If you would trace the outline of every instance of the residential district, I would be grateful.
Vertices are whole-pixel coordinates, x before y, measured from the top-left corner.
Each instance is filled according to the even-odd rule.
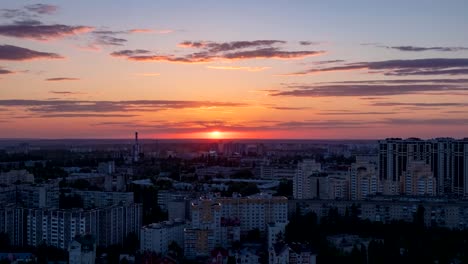
[[[56,140],[0,141],[0,263],[271,263],[462,263],[467,261],[468,195],[468,139],[437,138],[428,140],[391,138],[379,141],[235,140],[139,140],[136,132],[134,140]]]

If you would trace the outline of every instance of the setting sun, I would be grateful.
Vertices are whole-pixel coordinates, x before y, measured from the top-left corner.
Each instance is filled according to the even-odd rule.
[[[209,138],[216,139],[224,138],[223,137],[223,133],[219,131],[211,131],[213,132],[209,132]]]

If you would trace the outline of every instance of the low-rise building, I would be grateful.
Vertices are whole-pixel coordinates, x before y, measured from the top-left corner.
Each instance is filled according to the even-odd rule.
[[[140,250],[145,251],[150,251],[163,254],[167,254],[169,245],[173,242],[177,243],[182,248],[184,244],[184,237],[185,221],[181,220],[175,220],[173,221],[168,221],[157,223],[155,223],[142,227],[140,233]]]

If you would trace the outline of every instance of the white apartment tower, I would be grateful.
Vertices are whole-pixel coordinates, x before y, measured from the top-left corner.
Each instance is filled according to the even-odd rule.
[[[320,192],[318,189],[320,184],[318,184],[319,180],[311,176],[315,173],[321,172],[321,164],[316,162],[315,160],[304,160],[298,163],[293,181],[293,195],[295,199],[311,199],[316,197]]]

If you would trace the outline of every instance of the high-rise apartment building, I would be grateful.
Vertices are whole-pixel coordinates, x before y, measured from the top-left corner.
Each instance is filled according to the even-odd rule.
[[[191,208],[192,216],[192,222],[190,227],[185,229],[185,255],[189,258],[193,258],[197,256],[207,256],[215,246],[229,247],[232,242],[239,240],[241,234],[247,234],[249,231],[257,229],[262,233],[266,235],[268,224],[270,223],[287,224],[288,202],[287,197],[274,197],[264,194],[258,194],[253,196],[243,197],[228,197],[206,198],[192,202]]]
[[[78,235],[92,234],[96,241],[98,246],[109,246],[115,244],[121,244],[127,235],[132,232],[139,236],[142,219],[142,209],[140,204],[134,204],[125,206],[114,206],[88,210],[79,209],[67,210],[31,208],[23,210],[25,225],[24,230],[27,245],[36,247],[42,243],[64,249],[68,248],[71,241]]]
[[[293,181],[293,195],[295,199],[310,199],[318,197],[320,193],[319,187],[320,189],[319,179],[317,179],[312,175],[321,172],[321,164],[316,162],[315,160],[305,160],[298,163]]]
[[[370,195],[374,195],[379,192],[378,161],[377,163],[378,156],[372,156],[374,157],[368,156],[363,157],[358,155],[356,158],[356,162],[352,164],[349,171],[350,181],[349,180],[350,188],[350,199],[355,200],[361,200],[365,198]]]
[[[24,222],[24,218],[23,209],[17,207],[13,204],[8,205],[0,205],[0,233],[4,233],[8,235],[11,245],[16,246],[22,247],[24,244],[24,227],[23,229]]]
[[[379,141],[379,179],[383,187],[383,194],[399,194],[404,192],[402,181],[402,176],[408,171],[410,162],[422,162],[429,166],[435,180],[437,194],[449,194],[457,196],[468,196],[468,138],[459,140],[448,138],[440,138],[429,140],[423,140],[415,138],[404,139],[394,138]]]

